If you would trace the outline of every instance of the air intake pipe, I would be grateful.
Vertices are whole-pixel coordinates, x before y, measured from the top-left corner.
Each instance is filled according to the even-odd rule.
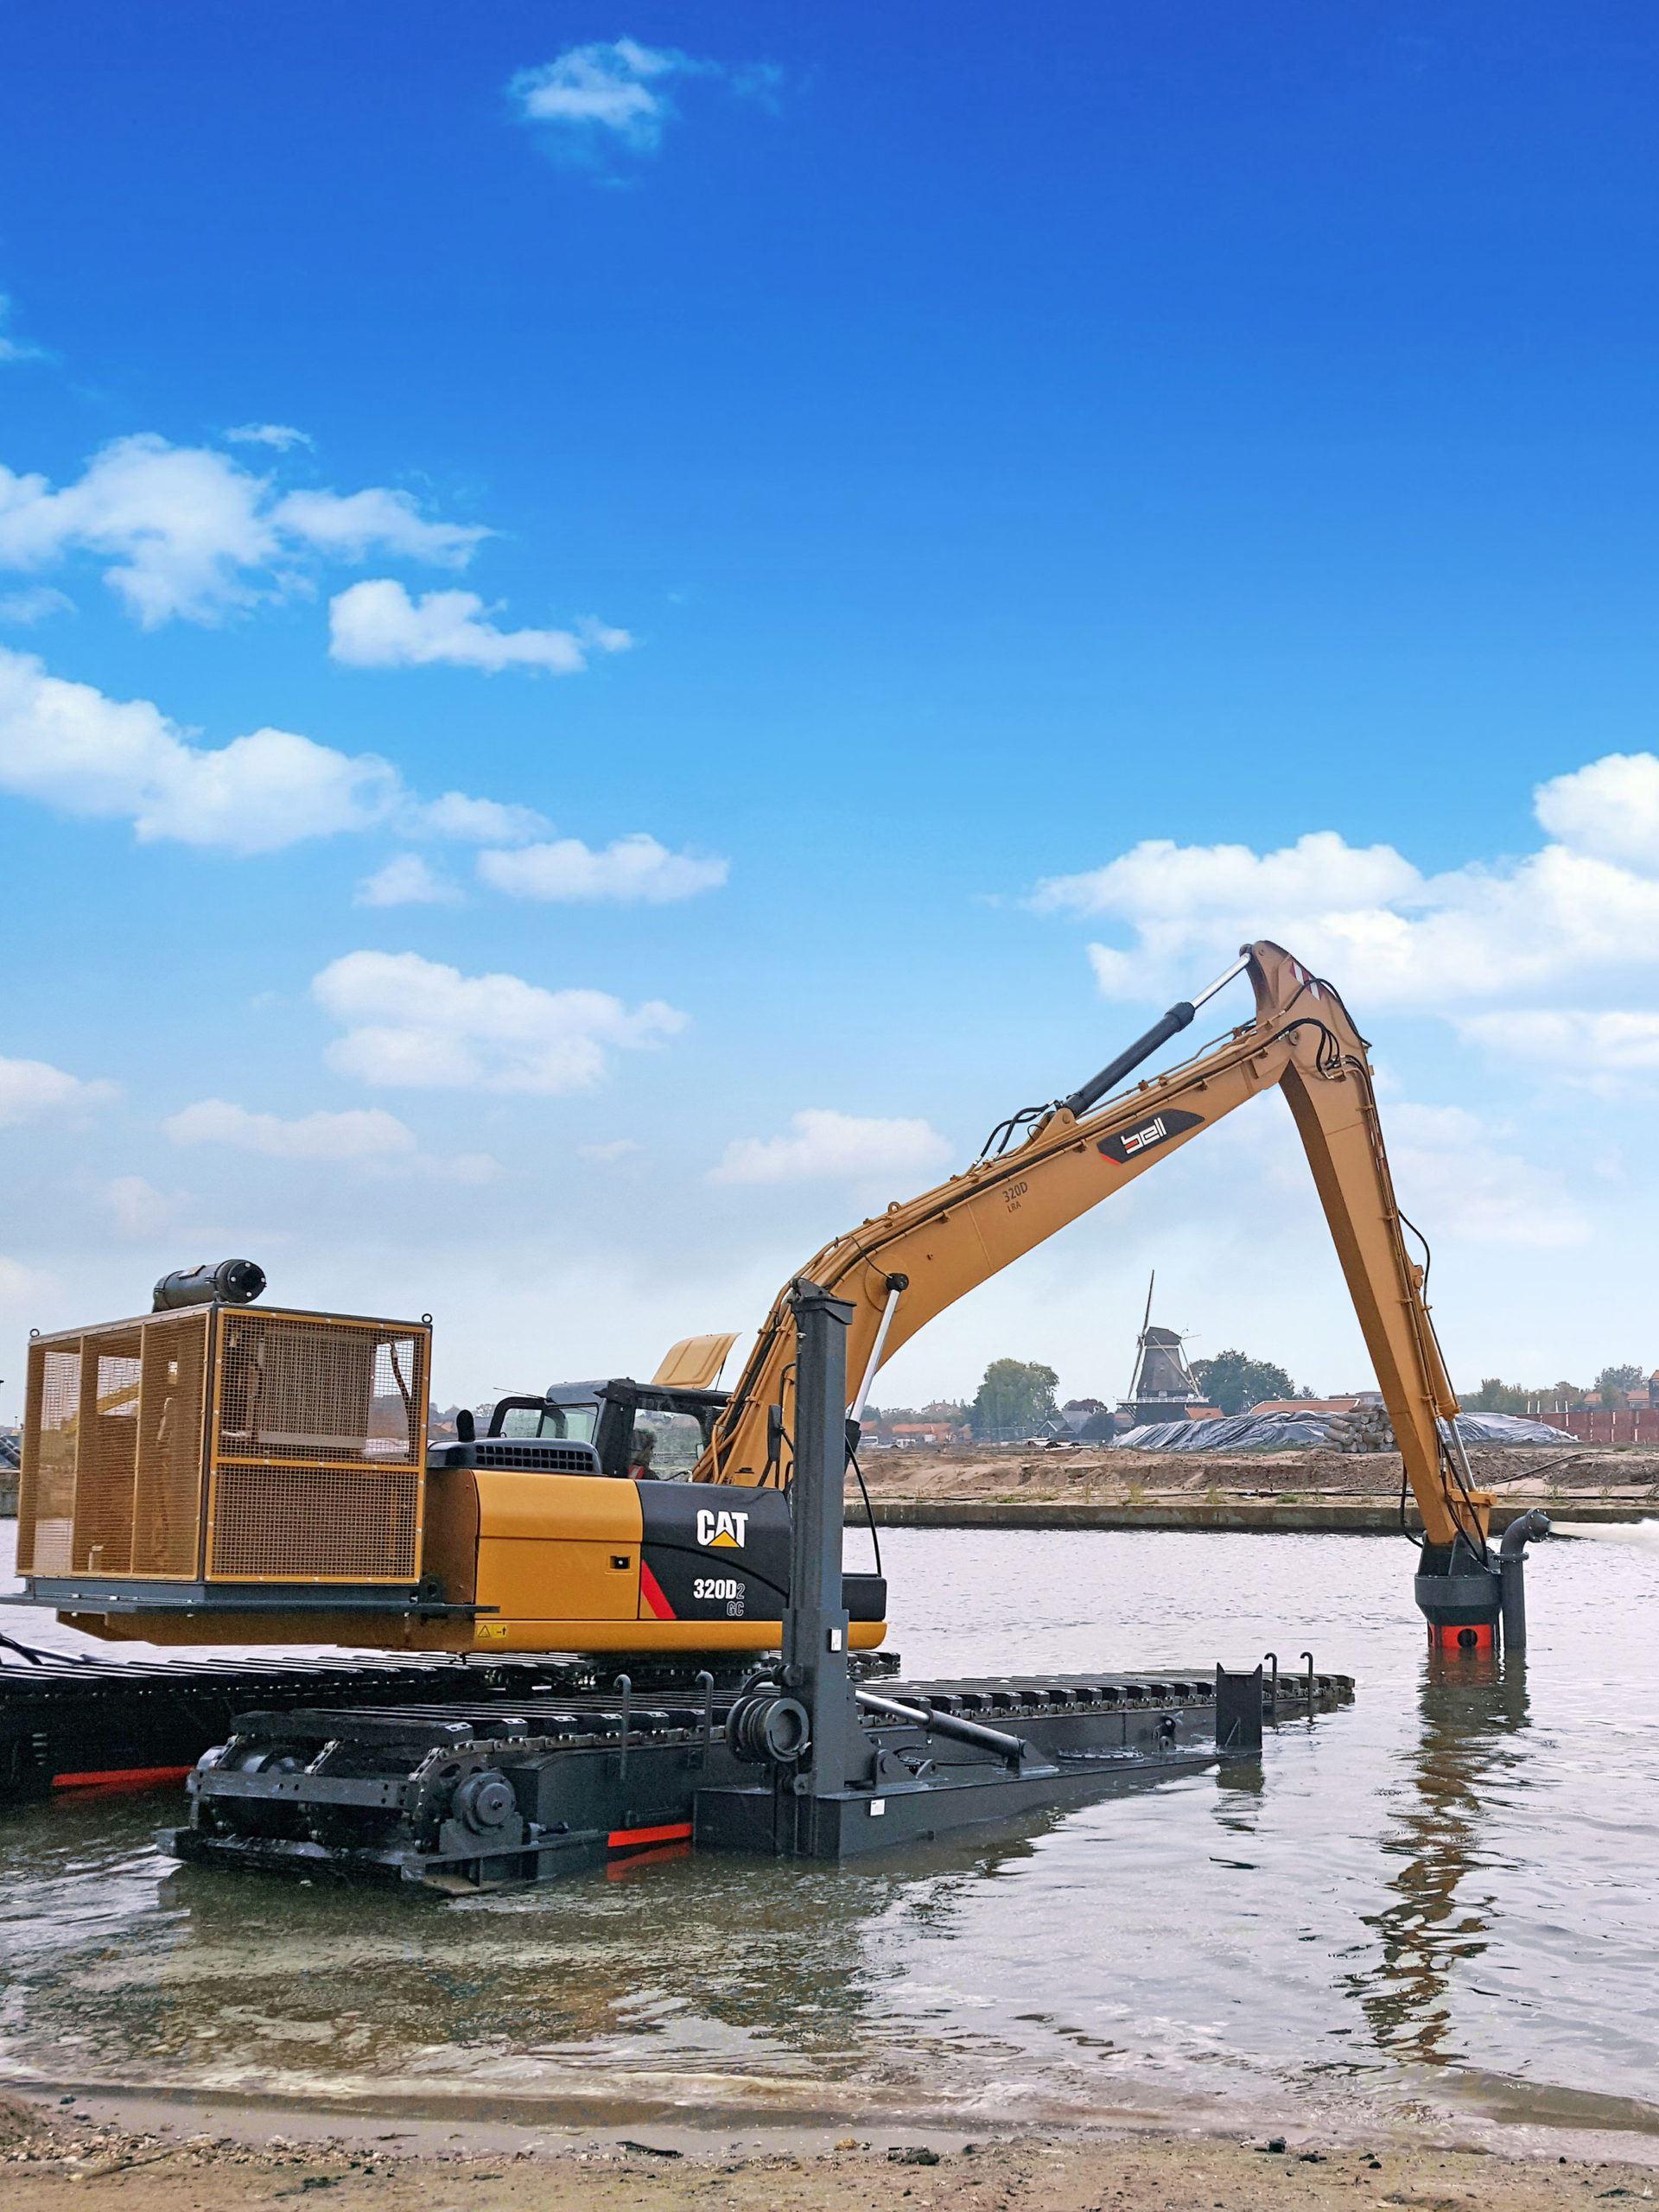
[[[266,1287],[266,1274],[255,1262],[234,1257],[211,1267],[205,1263],[191,1269],[175,1270],[161,1278],[153,1287],[152,1311],[156,1313],[217,1302],[242,1306],[257,1299]]]

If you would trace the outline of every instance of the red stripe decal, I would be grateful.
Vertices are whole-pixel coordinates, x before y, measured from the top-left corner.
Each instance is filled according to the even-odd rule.
[[[691,1822],[688,1821],[610,1832],[607,1839],[609,1848],[615,1849],[645,1845],[690,1840],[693,1832]]]
[[[194,1770],[188,1765],[128,1770],[61,1773],[53,1777],[54,1789],[64,1789],[113,1786],[137,1786],[182,1780]]]
[[[640,1562],[639,1582],[641,1598],[652,1614],[659,1620],[674,1620],[677,1617],[673,1609],[662,1590],[654,1574],[642,1556]]]

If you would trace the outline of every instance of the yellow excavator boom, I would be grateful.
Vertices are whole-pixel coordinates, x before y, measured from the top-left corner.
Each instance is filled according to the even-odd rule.
[[[1439,1425],[1459,1412],[1424,1297],[1424,1272],[1408,1255],[1383,1144],[1367,1047],[1337,993],[1272,942],[1244,946],[1240,963],[1255,993],[1255,1016],[1205,1052],[1099,1104],[1101,1078],[1066,1100],[1003,1125],[1007,1137],[1024,1122],[1024,1139],[836,1239],[807,1262],[801,1275],[855,1306],[847,1349],[855,1414],[881,1364],[940,1312],[1259,1094],[1278,1088],[1290,1104],[1430,1544],[1450,1547],[1459,1535],[1484,1551],[1490,1499],[1474,1491]],[[788,1480],[787,1438],[792,1434],[788,1287],[774,1304],[696,1475],[698,1481],[764,1485]],[[1188,1022],[1198,1001],[1179,1006],[1127,1056],[1131,1065]]]

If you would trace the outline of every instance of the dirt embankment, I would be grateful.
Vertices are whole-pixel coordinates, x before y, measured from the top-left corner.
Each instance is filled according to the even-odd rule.
[[[890,1450],[864,1454],[861,1467],[873,1499],[1076,1501],[1108,1504],[1155,1501],[1220,1502],[1235,1499],[1393,1501],[1399,1497],[1402,1469],[1397,1452],[1346,1454],[1316,1447],[1260,1453],[1183,1453],[1024,1446],[949,1450]],[[1659,1505],[1659,1449],[1644,1446],[1477,1448],[1469,1456],[1477,1483],[1500,1497],[1574,1498]]]
[[[1623,2163],[1509,2158],[1430,2145],[1339,2150],[1275,2136],[1247,2142],[1192,2136],[1125,2135],[1013,2139],[938,2149],[919,2143],[874,2148],[850,2134],[832,2148],[735,2157],[612,2137],[555,2145],[406,2154],[373,2136],[302,2144],[277,2135],[257,2145],[190,2131],[187,2117],[169,2133],[131,2133],[0,2103],[0,2197],[10,2212],[64,2212],[93,2204],[139,2212],[228,2212],[316,2197],[343,2212],[683,2212],[713,2205],[734,2212],[848,2212],[850,2206],[957,2212],[1197,2212],[1212,2206],[1231,2212],[1349,2212],[1363,2204],[1424,2208],[1424,2212],[1547,2212],[1605,2199],[1653,2200],[1654,2171]]]

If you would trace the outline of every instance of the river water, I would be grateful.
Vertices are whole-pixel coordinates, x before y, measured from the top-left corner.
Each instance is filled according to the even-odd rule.
[[[1149,1533],[887,1532],[896,1643],[918,1674],[1251,1663],[1268,1647],[1357,1678],[1352,1708],[1270,1733],[1258,1779],[1208,1773],[842,1870],[690,1858],[448,1905],[172,1866],[152,1844],[178,1793],[79,1793],[0,1817],[0,2077],[56,2084],[119,2083],[469,2119],[705,2119],[715,2113],[869,2124],[878,2111],[947,2126],[1154,2117],[1192,2126],[1298,2125],[1351,2138],[1430,2120],[1468,2139],[1572,2148],[1586,2130],[1618,2130],[1624,2152],[1659,2157],[1659,1529],[1534,1549],[1528,1663],[1430,1662],[1409,1595],[1410,1551],[1385,1538]],[[40,1641],[66,1637],[41,1616],[12,1614],[3,1625]]]

